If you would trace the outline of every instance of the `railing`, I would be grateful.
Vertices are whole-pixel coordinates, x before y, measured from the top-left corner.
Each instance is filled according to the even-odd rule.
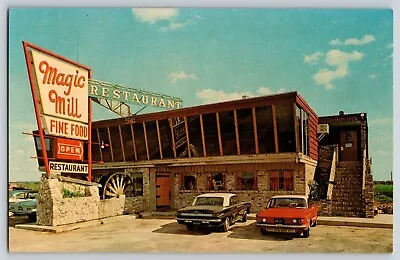
[[[330,172],[328,185],[327,194],[327,198],[328,200],[332,199],[333,184],[335,179],[336,168],[337,158],[337,152],[338,148],[336,146],[333,151],[331,167]]]

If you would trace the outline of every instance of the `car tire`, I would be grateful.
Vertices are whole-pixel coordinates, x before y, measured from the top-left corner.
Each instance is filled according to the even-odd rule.
[[[194,226],[190,224],[186,224],[186,227],[188,231],[193,231],[194,230]]]
[[[303,235],[305,239],[306,238],[310,236],[310,228],[307,228],[307,229],[303,231]]]
[[[230,221],[228,216],[227,219],[226,217],[222,226],[222,230],[223,232],[227,232],[228,231],[230,226]]]
[[[242,218],[241,221],[243,222],[247,222],[247,214],[245,213]]]
[[[317,220],[315,220],[311,226],[312,227],[316,227],[317,225]]]

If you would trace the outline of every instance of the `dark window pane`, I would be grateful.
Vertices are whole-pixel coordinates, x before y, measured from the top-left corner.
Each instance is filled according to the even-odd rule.
[[[143,160],[147,160],[146,146],[145,141],[143,128],[143,124],[141,123],[135,123],[133,126],[134,129],[135,141],[137,152],[138,161]]]
[[[123,160],[122,150],[120,136],[118,126],[114,126],[109,128],[110,130],[110,134],[111,138],[112,150],[115,163],[116,162],[124,161]]]
[[[265,107],[257,107],[256,110],[256,116],[257,130],[259,150],[259,153],[275,153],[275,148],[274,133],[272,113],[272,108],[269,106]]]
[[[162,148],[163,158],[172,158],[174,157],[172,145],[172,137],[170,125],[168,120],[161,120],[159,121],[160,135]]]
[[[249,108],[247,109],[243,109],[237,110],[237,116],[239,133],[240,149],[240,153],[243,154],[255,154],[254,130],[253,125],[252,110],[253,109]]]
[[[151,122],[146,122],[146,131],[148,144],[150,159],[160,159],[160,152],[158,139],[158,135],[155,121],[149,121]]]
[[[203,155],[203,149],[201,133],[200,118],[200,116],[196,115],[198,116],[192,116],[187,118],[188,125],[189,139],[191,146],[191,156],[194,157],[202,157]]]
[[[219,148],[218,135],[216,121],[216,114],[214,113],[212,114],[207,114],[203,115],[204,135],[205,135],[207,156],[215,156],[219,155]]]
[[[294,127],[293,110],[293,105],[291,104],[283,105],[276,105],[276,117],[278,133],[278,140],[279,152],[294,152],[296,151]]]
[[[219,115],[220,126],[223,151],[224,156],[225,155],[237,155],[237,151],[236,138],[234,120],[234,112],[232,111],[229,111],[225,112],[220,112]]]

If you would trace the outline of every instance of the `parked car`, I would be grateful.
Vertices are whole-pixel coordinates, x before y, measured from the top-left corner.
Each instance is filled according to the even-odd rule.
[[[188,230],[192,230],[196,227],[207,227],[222,228],[222,230],[226,232],[232,224],[239,220],[243,222],[247,222],[247,215],[250,211],[251,206],[250,202],[239,202],[236,194],[230,193],[210,193],[197,196],[194,200],[191,206],[185,207],[177,211],[177,222],[186,226]]]
[[[35,199],[38,193],[37,191],[27,190],[11,190],[13,191],[9,191],[8,195],[9,203],[21,201],[32,199]]]
[[[266,209],[259,211],[256,216],[257,226],[262,234],[266,234],[268,232],[277,232],[292,233],[298,236],[302,235],[307,238],[310,234],[310,227],[315,227],[317,224],[318,212],[318,208],[315,204],[308,205],[308,200],[306,196],[296,195],[281,195],[272,197],[267,203]]]
[[[14,215],[26,215],[32,220],[36,220],[36,214],[37,200],[35,199],[27,199],[29,200],[25,200],[17,202],[13,202],[9,204],[9,212],[13,213],[11,214]]]

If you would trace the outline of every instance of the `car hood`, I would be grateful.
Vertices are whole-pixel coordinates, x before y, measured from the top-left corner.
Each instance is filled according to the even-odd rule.
[[[304,208],[268,208],[270,209],[265,209],[257,213],[258,218],[259,217],[268,218],[302,218],[306,217],[308,213],[308,209]]]
[[[224,206],[206,205],[198,205],[194,206],[188,206],[178,210],[178,213],[190,213],[188,212],[194,213],[198,212],[199,213],[216,213],[221,212],[221,211],[226,208]]]

